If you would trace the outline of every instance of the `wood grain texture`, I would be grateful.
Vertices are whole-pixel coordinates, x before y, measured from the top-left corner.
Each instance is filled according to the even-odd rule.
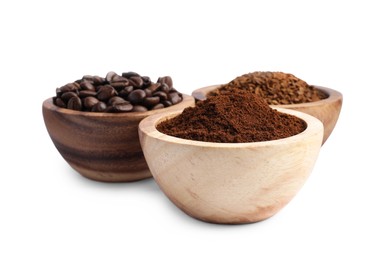
[[[54,105],[51,98],[43,101],[43,116],[47,130],[55,146],[65,160],[78,172],[87,178],[99,181],[112,182],[121,182],[141,180],[152,176],[145,161],[138,137],[138,124],[145,117],[165,111],[171,111],[181,109],[195,104],[194,98],[188,95],[184,95],[184,100],[179,104],[162,109],[145,112],[111,113],[105,113],[83,112],[60,108]]]
[[[302,118],[308,125],[306,131],[291,137],[272,141],[248,143],[219,143],[203,142],[181,139],[166,135],[156,130],[156,126],[159,122],[177,115],[181,112],[163,113],[146,118],[139,125],[139,136],[145,157],[156,182],[169,199],[184,212],[193,217],[206,222],[234,224],[257,222],[265,219],[275,214],[291,200],[304,184],[312,169],[317,158],[321,145],[323,133],[323,125],[319,120],[309,115],[297,111],[280,109],[277,110]]]
[[[328,138],[331,134],[338,120],[340,112],[342,107],[343,97],[341,93],[335,90],[329,88],[318,86],[312,86],[325,93],[328,95],[328,98],[319,101],[306,103],[286,105],[282,105],[270,106],[276,108],[276,107],[291,109],[309,114],[319,119],[324,125],[324,132],[323,143],[325,143]],[[202,100],[206,99],[208,93],[220,87],[222,85],[213,85],[193,90],[192,96],[197,100]]]

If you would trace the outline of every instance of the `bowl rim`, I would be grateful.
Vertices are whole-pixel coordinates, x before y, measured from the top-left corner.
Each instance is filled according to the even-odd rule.
[[[304,139],[308,136],[321,135],[320,140],[320,147],[324,132],[324,128],[321,121],[313,116],[302,112],[284,108],[280,108],[276,107],[277,111],[295,116],[305,121],[307,125],[306,129],[300,133],[293,136],[275,140],[243,143],[226,143],[208,142],[185,139],[180,138],[164,134],[156,129],[156,125],[163,121],[176,116],[183,112],[183,110],[176,110],[152,115],[143,119],[138,125],[139,136],[143,135],[166,142],[175,144],[204,147],[225,148],[250,148],[272,146],[281,145],[284,143],[289,143],[298,142]]]
[[[326,102],[334,102],[340,99],[342,99],[342,93],[336,90],[326,87],[315,85],[309,85],[327,94],[329,96],[325,98],[317,101],[302,103],[292,104],[284,105],[286,104],[270,105],[270,106],[276,108],[274,107],[288,108],[301,107],[305,107],[316,106]],[[224,84],[214,84],[216,85],[212,85],[196,89],[192,92],[192,96],[198,100],[202,100],[206,98],[206,94],[223,85]]]
[[[153,110],[142,112],[122,112],[116,113],[98,112],[80,111],[63,108],[56,106],[53,102],[53,96],[43,101],[43,109],[53,110],[59,113],[69,115],[77,116],[97,117],[95,118],[102,117],[117,117],[115,118],[123,117],[127,117],[128,115],[133,118],[140,118],[145,117],[162,112],[177,110],[185,107],[186,102],[189,103],[196,104],[193,96],[182,93],[183,97],[182,101],[174,105],[165,108]]]

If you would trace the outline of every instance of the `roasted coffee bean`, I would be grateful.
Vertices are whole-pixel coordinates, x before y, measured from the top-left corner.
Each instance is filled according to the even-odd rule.
[[[86,80],[82,81],[80,84],[80,88],[83,90],[88,90],[95,91],[95,87],[94,86],[90,81]]]
[[[152,92],[149,88],[145,88],[144,90],[146,94],[146,97],[151,97],[152,96]]]
[[[110,85],[106,85],[101,87],[100,87],[98,92],[97,94],[97,98],[102,101],[105,101],[116,95],[117,95],[117,93],[115,89],[111,86]]]
[[[143,86],[147,87],[151,85],[151,81],[149,77],[147,76],[143,76],[141,77],[143,82]]]
[[[128,79],[132,77],[133,76],[141,76],[137,73],[135,72],[125,72],[121,74],[123,75],[122,76]]]
[[[143,104],[147,107],[152,107],[158,104],[159,104],[160,100],[161,99],[157,96],[153,96],[155,97],[147,97],[143,100]]]
[[[145,91],[140,89],[135,89],[137,90],[134,90],[129,94],[128,99],[132,104],[139,104],[146,96],[146,95]]]
[[[141,77],[139,76],[131,76],[129,79],[130,85],[131,85],[135,88],[139,88],[143,85],[143,81]]]
[[[145,107],[140,105],[134,105],[132,111],[135,112],[145,112],[149,110]]]
[[[75,85],[67,85],[69,84],[65,85],[61,87],[60,87],[59,91],[62,93],[67,92],[74,91],[77,89],[73,86]]]
[[[97,92],[89,90],[83,90],[79,91],[79,96],[80,98],[91,97],[89,96],[95,97],[97,94]]]
[[[107,105],[103,102],[99,102],[93,106],[91,110],[93,112],[102,112],[106,111],[107,107]]]
[[[128,86],[123,89],[124,90],[119,91],[118,95],[125,98],[128,97],[128,96],[133,90],[134,89],[133,86]]]
[[[152,91],[153,92],[155,92],[159,90],[161,86],[161,84],[159,83],[152,83],[154,84],[150,84],[152,85],[146,89],[148,89]]]
[[[67,103],[72,97],[77,97],[77,94],[74,92],[66,92],[62,94],[61,97],[62,100]]]
[[[118,75],[119,77],[119,75],[112,71],[110,72],[108,72],[105,78],[107,80],[105,81],[112,82],[114,77],[116,76],[114,75]]]
[[[70,98],[67,104],[67,108],[69,109],[81,111],[82,109],[82,103],[80,98],[76,96],[75,96],[71,98]]]
[[[92,81],[95,86],[98,86],[106,83],[106,82],[105,78],[97,76],[93,76],[93,77]]]
[[[162,84],[163,83],[167,84],[171,89],[173,86],[173,82],[171,77],[170,76],[166,76],[164,77],[159,77],[157,82]]]
[[[156,105],[152,108],[152,110],[161,109],[165,107],[162,103],[160,103]]]
[[[54,101],[54,103],[58,106],[62,108],[66,108],[67,107],[64,101],[60,98],[55,98]]]
[[[105,78],[97,76],[85,75],[80,79],[56,89],[56,95],[53,99],[54,104],[60,107],[76,110],[96,112],[116,112],[145,111],[167,107],[180,102],[184,97],[172,87],[172,80],[169,76],[159,78],[157,83],[152,82],[148,76],[141,76],[135,72],[127,72],[119,75],[112,71],[107,74]]]
[[[129,112],[133,110],[133,106],[132,104],[128,102],[123,102],[125,103],[121,103],[115,104],[113,106],[114,110],[118,112]]]
[[[118,91],[122,90],[124,88],[130,84],[130,82],[126,79],[123,81],[118,81],[114,82],[116,81],[110,83],[111,87],[112,86]]]
[[[162,100],[162,104],[165,106],[163,107],[168,107],[173,105],[171,101],[167,100],[163,101]]]
[[[161,91],[157,91],[153,93],[153,96],[157,96],[160,97],[161,102],[162,101],[167,100],[168,97],[166,93]]]
[[[159,90],[163,92],[168,93],[170,89],[168,85],[166,83],[162,83],[159,89]]]
[[[89,97],[84,98],[83,103],[84,107],[88,109],[90,109],[98,103],[100,101],[96,98],[91,96],[87,96]]]
[[[179,93],[174,92],[169,94],[171,103],[174,105],[180,102],[182,99],[178,94]]]
[[[128,102],[123,98],[118,96],[113,96],[115,97],[111,97],[108,101],[108,105],[112,105],[113,106],[115,104]]]

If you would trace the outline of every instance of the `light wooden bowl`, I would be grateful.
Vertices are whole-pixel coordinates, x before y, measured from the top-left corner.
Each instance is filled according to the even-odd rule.
[[[319,119],[323,123],[324,127],[324,133],[323,142],[324,144],[332,132],[337,122],[341,109],[342,105],[343,97],[341,93],[335,90],[329,88],[318,86],[312,86],[317,89],[327,94],[328,96],[327,98],[322,100],[313,102],[297,104],[286,105],[282,105],[270,106],[275,108],[279,107],[284,108],[291,109],[309,114]],[[192,96],[197,100],[202,100],[206,99],[208,93],[220,87],[222,85],[213,85],[193,90]]]
[[[62,108],[55,106],[51,97],[44,101],[42,107],[45,124],[49,134],[55,146],[62,156],[69,164],[73,168],[82,175],[93,180],[109,182],[119,182],[134,181],[150,177],[152,177],[144,158],[138,136],[138,125],[141,120],[148,116],[163,112],[182,109],[195,104],[194,98],[188,95],[183,95],[183,101],[173,106],[161,109],[144,112],[112,113],[81,112]]]
[[[182,111],[177,112],[163,113],[146,118],[139,125],[139,137],[146,160],[155,180],[161,189],[172,202],[188,215],[206,222],[235,224],[256,222],[268,218],[276,213],[290,201],[300,189],[311,172],[317,158],[321,145],[323,133],[323,125],[318,119],[301,112],[279,108],[278,110],[298,117],[306,121],[307,127],[305,131],[292,137],[271,141],[247,143],[216,143],[187,140],[170,136],[157,131],[156,126],[162,121],[180,114]]]

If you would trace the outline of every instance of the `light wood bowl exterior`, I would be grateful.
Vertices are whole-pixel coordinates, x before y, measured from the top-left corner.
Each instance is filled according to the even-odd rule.
[[[83,112],[60,108],[53,104],[52,98],[45,100],[42,106],[44,121],[49,134],[55,146],[64,159],[68,162],[70,166],[82,175],[90,179],[107,182],[126,182],[140,180],[152,176],[145,161],[138,137],[138,125],[141,120],[148,116],[167,111],[179,110],[189,106],[194,106],[195,102],[194,98],[188,95],[184,95],[184,99],[181,103],[162,109],[145,112],[109,113]]]
[[[301,188],[311,172],[319,153],[323,135],[323,125],[319,120],[309,115],[297,111],[277,108],[282,112],[294,115],[306,121],[307,129],[298,135],[274,141],[247,143],[220,143],[204,142],[182,139],[166,135],[156,130],[156,125],[165,119],[174,117],[182,112],[163,113],[146,118],[139,125],[139,135],[144,155],[155,180],[161,189],[172,202],[188,215],[206,222],[231,224],[250,223],[263,220],[275,214],[290,201]]]
[[[312,86],[328,95],[328,98],[318,101],[306,103],[286,105],[282,105],[270,106],[275,108],[278,107],[290,109],[303,112],[311,115],[319,119],[323,123],[324,127],[324,132],[323,143],[325,143],[328,138],[331,134],[338,120],[342,105],[343,97],[341,93],[335,90],[329,88],[318,86]],[[222,85],[213,85],[206,87],[200,88],[193,91],[192,96],[197,100],[202,100],[206,99],[207,94],[212,91],[220,87]]]

